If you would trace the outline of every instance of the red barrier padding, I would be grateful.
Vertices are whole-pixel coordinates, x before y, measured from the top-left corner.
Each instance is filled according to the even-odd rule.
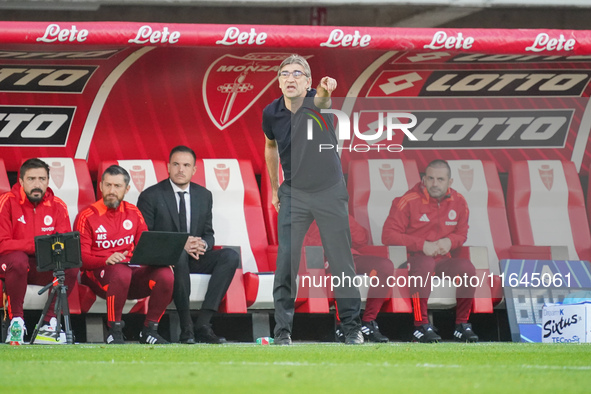
[[[0,22],[0,29],[3,33],[0,38],[1,44],[45,44],[69,46],[160,46],[249,47],[278,48],[322,48],[329,50],[345,48],[357,50],[377,49],[399,51],[412,49],[449,50],[459,50],[474,53],[495,53],[534,54],[540,52],[550,55],[559,55],[565,51],[581,54],[591,53],[591,33],[586,31],[526,29],[516,30],[494,29],[465,29],[352,27],[316,26],[245,25],[236,25],[112,22]]]

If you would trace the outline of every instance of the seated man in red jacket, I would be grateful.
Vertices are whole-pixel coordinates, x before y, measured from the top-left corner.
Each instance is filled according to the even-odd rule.
[[[172,298],[172,294],[174,278],[172,268],[168,266],[155,267],[151,266],[130,266],[129,261],[143,231],[147,231],[147,226],[141,213],[137,207],[123,200],[129,189],[130,176],[125,169],[115,164],[106,169],[102,176],[100,187],[102,198],[80,213],[75,221],[75,229],[80,232],[83,272],[82,281],[107,300],[107,316],[109,332],[106,340],[107,344],[124,344],[122,313],[126,299],[150,298],[144,326],[139,336],[139,342],[145,344],[169,344],[158,333],[158,324]]]
[[[377,256],[367,255],[361,254],[358,250],[368,245],[368,235],[366,229],[357,222],[353,217],[349,215],[349,223],[351,234],[352,253],[357,276],[366,274],[369,277],[376,276],[381,284],[387,283],[388,277],[394,275],[394,265],[389,259]],[[391,288],[378,286],[369,288],[365,308],[362,317],[362,324],[361,331],[366,341],[383,343],[388,342],[388,338],[381,333],[377,324],[376,318],[383,304],[391,295]],[[305,237],[304,242],[304,246],[321,246],[322,244],[319,230],[315,220],[310,227]],[[339,325],[336,335],[338,340],[344,342],[345,337]]]
[[[8,311],[11,322],[5,342],[17,345],[23,344],[26,329],[23,318],[23,306],[27,284],[46,285],[54,279],[52,271],[37,273],[36,267],[34,236],[71,232],[71,226],[66,204],[54,194],[49,185],[49,166],[41,159],[33,158],[25,161],[20,168],[18,181],[10,191],[0,195],[0,278],[5,279],[5,289],[8,299]],[[65,343],[65,333],[56,333],[57,322],[54,309],[55,297],[46,315],[46,319],[39,331],[35,343]],[[75,284],[79,269],[65,269],[65,283],[69,295]]]
[[[410,255],[408,260],[409,270],[409,278],[418,277],[423,280],[410,281],[415,321],[415,330],[413,334],[413,340],[421,342],[438,342],[441,338],[429,322],[427,308],[428,300],[431,290],[431,280],[433,275],[444,276],[453,278],[457,276],[470,278],[475,275],[475,268],[469,260],[450,257],[450,251],[462,246],[467,238],[469,213],[467,204],[463,196],[450,187],[452,182],[450,166],[444,160],[434,160],[427,167],[423,180],[402,196],[394,199],[391,209],[383,227],[382,240],[384,245],[405,245]],[[469,284],[465,283],[457,289],[456,326],[454,336],[458,341],[477,342],[478,338],[468,321],[475,291]]]

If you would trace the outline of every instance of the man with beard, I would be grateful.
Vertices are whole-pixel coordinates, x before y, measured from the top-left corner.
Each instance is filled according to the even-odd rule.
[[[124,344],[122,313],[126,299],[136,299],[150,296],[148,310],[142,331],[139,336],[139,342],[143,344],[167,344],[168,342],[158,334],[158,324],[167,306],[171,301],[174,277],[172,269],[167,266],[158,267],[150,266],[130,266],[129,261],[142,233],[148,230],[142,214],[137,207],[123,200],[130,188],[130,176],[125,169],[117,165],[112,165],[103,172],[100,184],[102,198],[80,213],[76,219],[75,228],[80,234],[83,271],[82,281],[90,286],[97,295],[106,298],[109,332],[106,340],[107,344]]]
[[[15,345],[23,344],[26,329],[23,317],[23,306],[27,283],[45,285],[53,280],[52,272],[37,273],[36,267],[34,236],[71,232],[71,226],[66,204],[54,194],[49,185],[49,166],[40,159],[33,158],[25,161],[20,168],[19,182],[14,185],[12,190],[0,196],[0,278],[5,279],[5,289],[8,300],[8,310],[11,321],[6,342]],[[46,315],[46,319],[39,331],[35,343],[65,343],[65,334],[60,335],[56,333],[57,322],[54,309],[55,298]],[[65,274],[65,283],[69,295],[76,282],[78,269],[66,269]]]
[[[427,167],[421,182],[402,196],[394,199],[388,216],[384,224],[382,235],[383,245],[405,245],[408,252],[409,277],[421,277],[422,281],[415,281],[410,290],[413,303],[415,330],[413,334],[413,341],[428,343],[439,342],[441,338],[429,321],[427,308],[429,296],[431,292],[431,279],[432,275],[470,278],[475,276],[475,269],[470,260],[452,257],[450,252],[461,247],[467,240],[469,213],[467,203],[463,196],[451,188],[453,181],[448,163],[443,160],[433,160]],[[464,282],[463,286],[457,286],[456,296],[457,298],[455,339],[464,342],[477,342],[478,338],[468,321],[474,297],[475,289]]]

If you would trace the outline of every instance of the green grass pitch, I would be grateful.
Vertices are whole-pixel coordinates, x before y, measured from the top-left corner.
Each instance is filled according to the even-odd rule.
[[[567,345],[542,344],[494,343],[465,344],[457,343],[423,344],[406,343],[370,344],[355,346],[324,343],[297,343],[293,346],[285,347],[248,344],[208,345],[173,345],[151,346],[130,344],[118,346],[94,345],[46,346],[16,346],[0,345],[0,393],[150,393],[219,392],[276,393],[293,392],[309,394],[316,393],[382,392],[405,393],[591,393],[591,344]]]

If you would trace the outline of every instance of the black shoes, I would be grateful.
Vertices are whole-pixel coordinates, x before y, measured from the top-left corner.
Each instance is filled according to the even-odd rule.
[[[337,342],[348,344],[363,344],[364,342],[363,335],[360,330],[354,330],[345,335],[339,324],[336,329],[335,333]],[[274,345],[292,345],[292,340],[289,331],[283,330],[276,335],[274,339]]]
[[[122,331],[125,325],[124,321],[115,321],[117,322],[112,322],[106,339],[106,344],[125,344],[124,336]]]
[[[336,326],[335,335],[336,342],[345,343],[345,335],[340,324]]]
[[[430,324],[426,324],[415,328],[417,329],[413,332],[413,341],[424,343],[435,343],[440,341],[441,337],[436,333],[436,329]],[[454,338],[458,341],[465,342],[477,342],[479,338],[474,332],[470,323],[455,324]]]
[[[425,324],[416,328],[413,334],[413,341],[417,342],[426,343],[435,343],[440,342],[441,338],[435,331],[435,330],[431,324]]]
[[[367,322],[362,321],[362,325],[361,330],[363,334],[364,339],[369,342],[386,343],[390,340],[380,332],[376,321],[374,319],[373,321]]]
[[[350,345],[354,345],[363,344],[364,342],[364,338],[362,333],[360,329],[353,329],[345,335],[345,344]]]
[[[158,323],[152,322],[148,322],[148,327],[144,326],[139,336],[139,343],[142,344],[160,345],[161,344],[168,344],[170,343],[158,334]]]
[[[222,344],[227,342],[224,337],[219,337],[212,331],[211,325],[207,324],[208,325],[203,325],[197,328],[196,327],[194,341],[198,343],[218,344]],[[188,341],[184,343],[189,343]]]
[[[352,329],[349,333],[345,333],[345,332],[340,324],[338,324],[335,331],[335,336],[336,342],[342,343],[350,345],[363,344],[364,342],[364,335],[360,329]]]
[[[182,344],[185,344],[192,345],[197,343],[193,337],[186,337],[188,338],[181,339],[178,341]]]
[[[182,344],[190,344],[188,345],[196,344],[196,342],[194,338],[194,334],[192,328],[186,328],[181,330],[181,333],[179,338],[179,342]]]
[[[457,324],[454,332],[454,336],[456,340],[464,342],[477,342],[479,339],[477,335],[473,332],[472,327],[470,323],[460,323],[462,324]]]
[[[182,344],[186,344],[191,345],[199,343],[217,344],[221,344],[226,343],[226,339],[223,337],[218,337],[213,331],[210,325],[203,325],[199,327],[195,330],[195,335],[191,329],[186,328],[182,330],[178,341]]]
[[[284,330],[282,330],[275,336],[274,340],[274,344],[277,345],[281,345],[285,346],[292,345],[292,342],[291,335],[288,331]]]

